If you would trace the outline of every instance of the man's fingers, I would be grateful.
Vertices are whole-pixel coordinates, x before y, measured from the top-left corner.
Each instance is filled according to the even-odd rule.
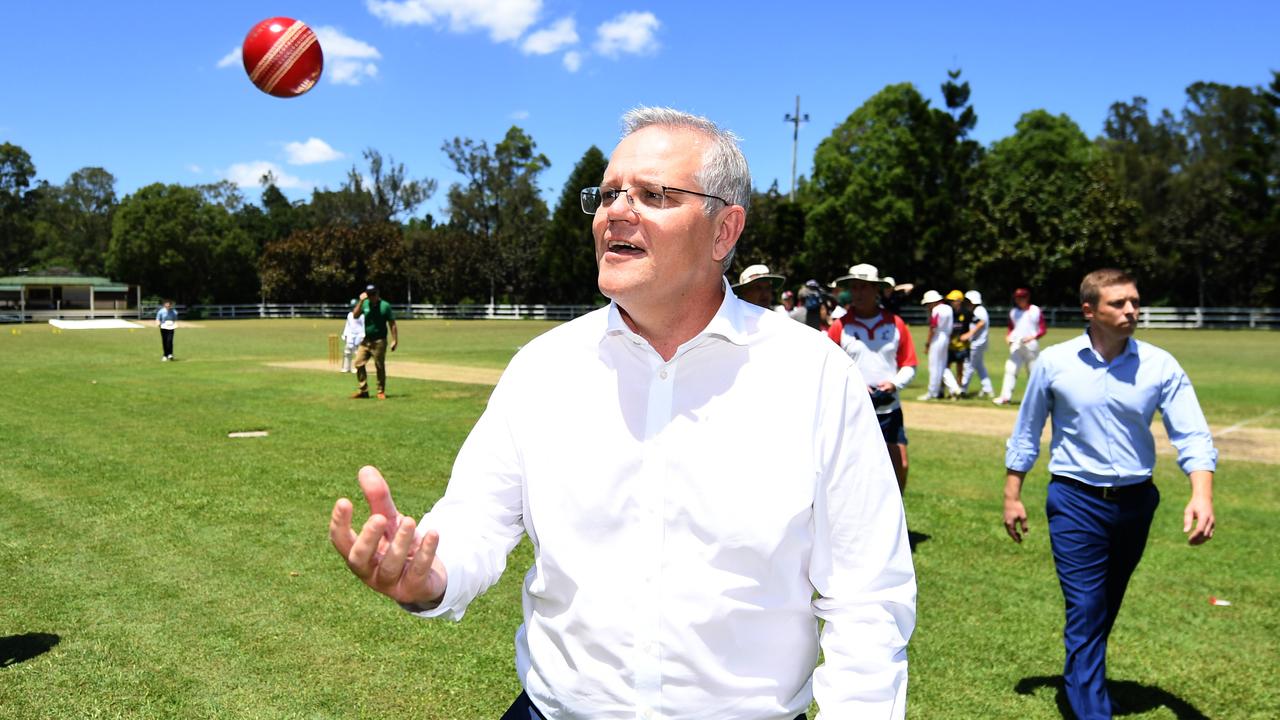
[[[353,507],[350,501],[345,498],[340,498],[335,504],[331,517],[329,531],[331,542],[339,554],[347,558],[356,540],[356,535],[351,526]]]
[[[423,535],[415,553],[402,579],[407,594],[415,596],[415,601],[424,604],[438,603],[443,595],[442,578],[438,578],[433,587],[431,575],[440,538],[438,532],[429,529]]]
[[[375,582],[377,587],[392,590],[399,581],[413,542],[414,524],[411,518],[405,517],[400,523],[393,542],[388,545],[376,571]]]
[[[386,538],[389,542],[394,538],[399,514],[392,499],[389,486],[378,470],[372,466],[363,466],[358,473],[358,482],[369,506],[372,514],[382,515],[388,522],[386,530]]]
[[[377,564],[376,550],[381,539],[386,525],[386,520],[383,516],[375,514],[366,521],[347,556],[348,567],[361,579],[369,582],[375,572]]]

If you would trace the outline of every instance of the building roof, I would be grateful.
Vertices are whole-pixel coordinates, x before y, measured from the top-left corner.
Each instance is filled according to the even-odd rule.
[[[0,286],[12,286],[13,291],[23,286],[92,286],[96,289],[111,291],[127,290],[129,286],[104,277],[69,275],[18,275],[12,276],[0,277]]]

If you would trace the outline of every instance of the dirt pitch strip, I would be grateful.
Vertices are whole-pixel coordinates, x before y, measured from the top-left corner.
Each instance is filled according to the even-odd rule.
[[[904,418],[908,429],[964,434],[987,437],[1007,438],[1012,428],[1016,414],[1015,409],[975,407],[969,404],[940,401],[925,403],[908,401],[904,406]],[[1215,443],[1221,458],[1280,465],[1280,430],[1248,427],[1247,421],[1227,427],[1212,427]],[[393,361],[386,366],[390,377],[494,386],[501,375],[501,370],[441,364]],[[324,361],[299,361],[295,362],[268,363],[272,367],[334,372],[336,368]],[[1171,455],[1175,452],[1169,442],[1162,423],[1157,420],[1153,425],[1157,451],[1163,455]],[[1044,441],[1048,442],[1049,432],[1046,426]]]

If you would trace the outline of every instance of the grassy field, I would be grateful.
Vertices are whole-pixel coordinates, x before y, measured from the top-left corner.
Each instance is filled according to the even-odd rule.
[[[233,321],[177,331],[176,363],[162,363],[156,330],[53,332],[48,326],[0,327],[0,366],[11,380],[0,422],[0,718],[344,718],[348,717],[495,718],[518,692],[511,639],[519,620],[519,581],[531,553],[522,543],[503,582],[473,604],[462,623],[420,621],[363,588],[331,550],[325,532],[334,498],[355,493],[355,469],[376,463],[392,483],[402,512],[422,513],[443,493],[454,453],[484,406],[489,387],[392,379],[387,402],[349,400],[352,376],[267,367],[266,362],[325,358],[327,334],[340,332],[340,322]],[[921,718],[1060,718],[1056,678],[1061,662],[1061,603],[1044,530],[1044,464],[1029,477],[1026,497],[1032,525],[1028,542],[1015,547],[999,523],[1003,446],[1001,439],[918,431],[911,434],[912,480],[906,499],[920,584],[919,622],[911,647],[910,713]],[[1187,548],[1180,530],[1187,483],[1166,458],[1156,472],[1164,499],[1111,643],[1110,676],[1130,718],[1271,718],[1280,716],[1280,566],[1271,554],[1280,543],[1276,466],[1223,461],[1217,490],[1218,536],[1204,548]],[[1141,335],[1178,354],[1214,423],[1280,427],[1280,417],[1266,414],[1280,402],[1280,334],[1167,331]],[[402,349],[390,359],[501,368],[520,345],[551,326],[548,322],[401,322]],[[267,439],[227,439],[235,430],[268,430]],[[998,378],[1003,362],[997,349],[987,360]],[[1230,608],[1209,606],[1210,594],[1232,600]]]

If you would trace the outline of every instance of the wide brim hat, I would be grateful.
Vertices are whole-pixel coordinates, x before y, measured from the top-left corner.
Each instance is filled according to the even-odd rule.
[[[775,287],[782,285],[785,281],[785,277],[777,274],[771,273],[767,265],[760,264],[750,266],[743,270],[739,277],[739,282],[731,287],[737,288],[759,280],[767,280]]]
[[[981,305],[983,302],[982,296],[980,292],[976,290],[967,291],[964,296],[968,301],[974,305]]]
[[[939,292],[935,290],[929,290],[924,293],[921,302],[922,305],[936,302],[940,302],[944,299]]]
[[[831,283],[831,287],[834,287],[841,282],[849,280],[858,280],[872,283],[885,284],[890,284],[886,279],[879,276],[877,267],[869,264],[860,264],[850,267],[847,274],[837,278]]]

